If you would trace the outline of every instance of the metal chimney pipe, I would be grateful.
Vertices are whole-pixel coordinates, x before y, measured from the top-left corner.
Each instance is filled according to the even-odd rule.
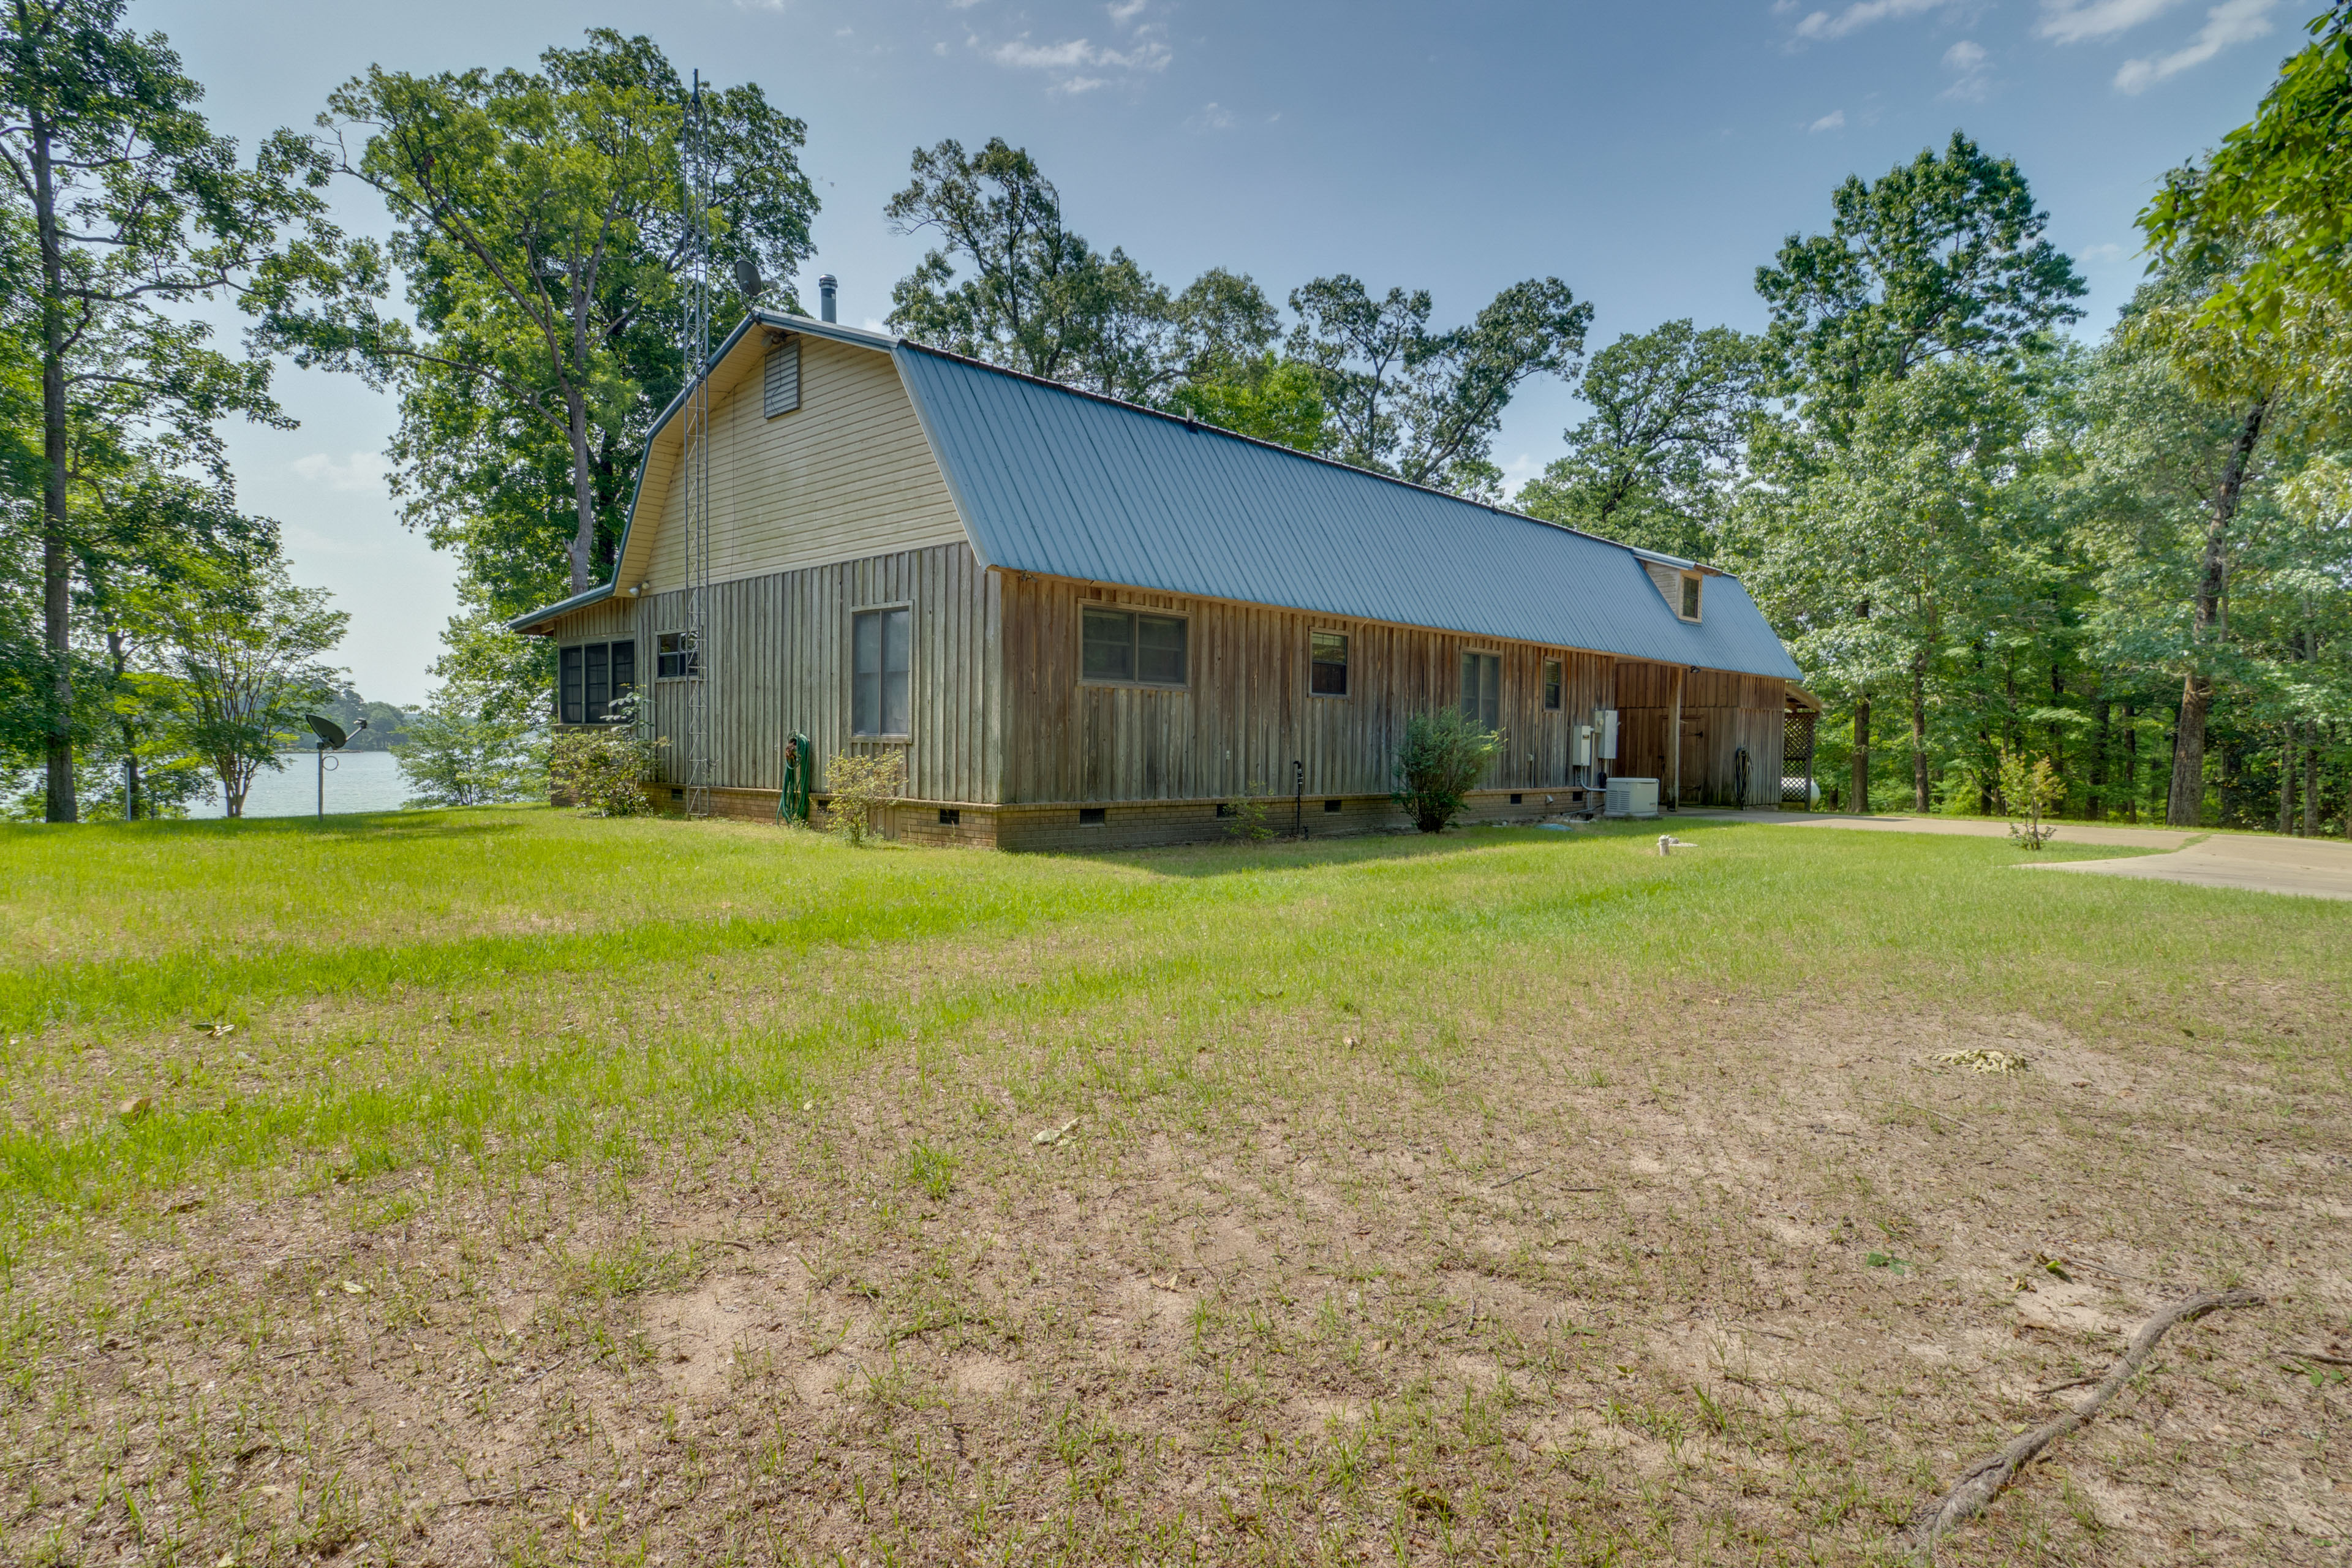
[[[820,317],[825,322],[836,321],[836,307],[835,299],[837,283],[834,274],[821,274],[818,279],[820,297]]]

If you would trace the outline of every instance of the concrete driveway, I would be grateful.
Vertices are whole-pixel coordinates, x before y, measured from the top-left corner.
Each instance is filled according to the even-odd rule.
[[[2352,900],[2352,843],[2337,840],[2070,823],[2060,825],[2056,839],[2045,852],[2054,858],[2025,864],[2021,868],[2152,879]],[[1683,812],[1680,820],[1746,821],[1756,825],[2007,838],[2007,824],[1995,820],[1893,815]],[[2069,842],[2145,847],[2167,852],[2127,859],[2066,861],[2063,852]]]

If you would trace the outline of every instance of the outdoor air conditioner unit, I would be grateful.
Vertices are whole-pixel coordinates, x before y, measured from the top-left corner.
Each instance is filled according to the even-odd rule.
[[[1606,783],[1604,816],[1610,817],[1656,818],[1659,814],[1659,781],[1654,778],[1611,777]]]

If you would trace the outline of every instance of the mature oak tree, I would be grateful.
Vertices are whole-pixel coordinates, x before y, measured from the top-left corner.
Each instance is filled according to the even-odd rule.
[[[1564,373],[1580,353],[1592,312],[1559,278],[1528,280],[1506,288],[1466,325],[1440,332],[1429,329],[1433,302],[1428,291],[1395,289],[1375,300],[1360,279],[1345,274],[1314,279],[1289,295],[1297,320],[1286,347],[1290,358],[1313,368],[1321,383],[1328,424],[1328,448],[1341,460],[1423,484],[1484,496],[1496,493],[1501,476],[1488,458],[1503,412],[1519,385],[1535,374]]]
[[[1686,319],[1664,323],[1648,333],[1628,333],[1590,357],[1576,389],[1594,413],[1563,436],[1569,451],[1520,489],[1515,502],[1520,510],[1633,544],[1694,559],[1709,557],[1757,402],[1759,363],[1757,341],[1728,327],[1697,329]]]
[[[354,370],[403,392],[403,424],[394,450],[414,500],[409,514],[441,543],[458,542],[495,602],[516,608],[545,592],[553,536],[562,539],[570,591],[584,590],[610,563],[628,483],[652,416],[684,381],[677,353],[687,222],[678,172],[688,87],[652,40],[598,27],[582,48],[544,50],[536,71],[476,69],[422,77],[374,68],[334,91],[320,121],[333,166],[379,193],[397,225],[389,250],[368,250],[367,303],[277,321],[278,340],[303,360]],[[751,86],[701,89],[701,112],[714,172],[711,226],[716,273],[722,282],[749,262],[790,302],[790,279],[810,253],[809,226],[818,203],[797,162],[805,129]],[[378,309],[394,269],[405,279],[414,326]],[[726,288],[722,319],[744,302]]]

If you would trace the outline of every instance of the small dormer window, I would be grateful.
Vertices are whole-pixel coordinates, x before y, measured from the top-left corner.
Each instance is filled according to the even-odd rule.
[[[1683,574],[1680,584],[1680,601],[1678,614],[1684,620],[1695,622],[1701,620],[1702,578],[1697,573]]]

